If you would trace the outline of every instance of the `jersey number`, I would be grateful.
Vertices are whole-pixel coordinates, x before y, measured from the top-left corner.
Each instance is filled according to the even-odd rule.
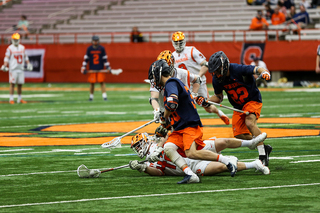
[[[93,57],[93,64],[99,64],[99,54],[94,54]]]
[[[181,63],[178,67],[183,69],[187,70],[187,69],[186,65],[182,63],[182,65]]]
[[[16,60],[18,64],[22,64],[23,63],[23,59],[22,55],[14,55],[14,57]]]
[[[241,87],[234,90],[229,90],[228,92],[231,96],[232,94],[232,99],[238,104],[242,104],[244,103],[244,99],[248,97],[248,93],[246,88],[245,87]]]

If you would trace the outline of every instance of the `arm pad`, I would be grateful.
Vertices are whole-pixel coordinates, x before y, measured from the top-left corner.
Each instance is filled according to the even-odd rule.
[[[165,107],[168,111],[173,112],[178,108],[178,104],[179,102],[178,98],[177,98],[173,96],[169,96],[167,99],[165,106]]]
[[[158,98],[154,98],[150,97],[149,100],[150,105],[152,105],[152,100],[154,100],[159,103],[159,99]]]

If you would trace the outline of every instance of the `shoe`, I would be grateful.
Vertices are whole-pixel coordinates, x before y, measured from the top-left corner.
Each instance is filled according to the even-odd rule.
[[[15,103],[14,100],[10,100],[9,102],[10,104],[14,104]]]
[[[93,98],[89,98],[89,101],[93,101]]]
[[[177,184],[193,183],[199,183],[200,181],[199,177],[195,174],[194,173],[191,175],[186,175],[182,181],[177,182]]]
[[[264,131],[263,133],[252,139],[252,143],[248,148],[252,150],[254,150],[256,147],[258,143],[264,141],[267,137],[267,135]]]
[[[109,100],[107,98],[103,98],[104,102],[105,101]]]
[[[28,102],[21,99],[20,102],[16,102],[19,103],[26,104]]]
[[[256,169],[261,172],[265,175],[269,175],[270,173],[270,169],[266,166],[263,165],[261,161],[262,160],[257,160],[259,159],[255,160],[256,165]]]
[[[227,125],[231,124],[230,123],[229,118],[226,116],[224,115],[219,118]]]
[[[237,170],[237,166],[238,158],[233,156],[230,156],[229,159],[230,159],[228,164],[227,167],[230,172],[231,177],[234,177],[235,173],[236,175]]]
[[[259,160],[261,160],[263,165],[266,166],[268,166],[269,162],[269,156],[272,151],[273,147],[272,149],[272,146],[268,145],[264,145],[264,147],[266,155],[261,155],[259,156]]]

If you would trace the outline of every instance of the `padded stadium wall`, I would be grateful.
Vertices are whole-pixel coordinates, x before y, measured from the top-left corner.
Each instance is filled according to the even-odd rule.
[[[270,71],[314,71],[315,69],[317,47],[320,43],[317,41],[270,41],[265,43],[258,43],[226,42],[188,42],[187,46],[194,46],[203,53],[208,60],[213,53],[220,50],[224,51],[229,58],[231,63],[251,63],[250,57],[254,55],[262,56]],[[122,68],[124,72],[117,76],[109,74],[107,82],[122,83],[140,83],[147,78],[148,69],[152,62],[156,60],[157,55],[164,50],[174,50],[171,41],[167,43],[101,43],[106,49],[109,61],[113,69]],[[87,48],[91,44],[52,44],[30,45],[24,45],[28,48],[34,49],[41,48],[45,48],[44,69],[44,75],[43,82],[86,82],[86,76],[80,73],[80,69],[82,65],[83,57]],[[0,45],[0,59],[2,65],[4,55],[7,45]],[[0,72],[0,82],[8,82],[8,73]],[[209,79],[211,78],[207,72]]]

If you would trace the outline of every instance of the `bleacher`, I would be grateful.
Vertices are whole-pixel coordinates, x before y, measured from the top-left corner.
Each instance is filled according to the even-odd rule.
[[[143,34],[146,41],[160,42],[169,40],[168,32],[180,30],[186,32],[193,32],[193,41],[264,41],[271,38],[278,38],[280,30],[287,27],[283,25],[275,26],[270,25],[270,30],[268,32],[262,31],[247,31],[251,22],[251,19],[255,16],[258,9],[264,10],[264,6],[248,6],[244,0],[170,0],[119,0],[115,2],[108,0],[74,0],[70,1],[56,0],[22,0],[22,4],[16,4],[11,8],[4,9],[0,14],[0,19],[5,19],[6,24],[0,23],[0,30],[6,32],[15,23],[22,13],[28,16],[28,21],[32,21],[32,28],[41,33],[37,38],[31,34],[31,39],[23,43],[52,43],[57,42],[57,38],[56,34],[59,34],[58,41],[61,43],[84,42],[88,42],[92,34],[97,34],[106,42],[130,42],[129,36],[133,26],[137,26]],[[310,16],[314,23],[317,30],[312,30],[308,29],[302,30],[300,35],[286,35],[284,39],[291,40],[295,40],[300,39],[304,40],[315,39],[320,39],[320,26],[318,23],[320,19],[320,9],[308,9]]]

